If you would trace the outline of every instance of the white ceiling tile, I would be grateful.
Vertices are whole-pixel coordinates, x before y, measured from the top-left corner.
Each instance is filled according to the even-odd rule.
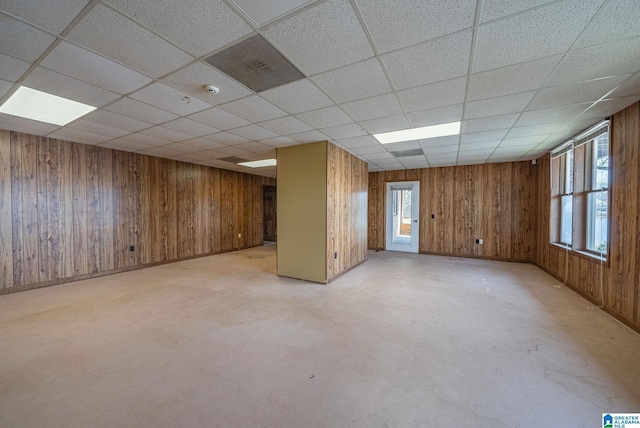
[[[487,157],[493,153],[497,146],[486,148],[479,149],[479,148],[468,145],[462,145],[458,154],[459,158],[464,156],[465,158],[478,157],[482,156]]]
[[[518,160],[520,156],[519,154],[494,154],[485,162],[488,163],[501,163],[514,162],[518,161]]]
[[[555,123],[548,123],[544,124],[516,127],[512,128],[507,134],[505,138],[515,138],[535,136],[547,136],[560,129],[565,122],[557,122]]]
[[[429,163],[431,167],[441,167],[454,166],[456,165],[455,161],[451,162],[452,161],[448,161],[444,160],[446,161],[430,161]]]
[[[474,56],[473,71],[477,72],[514,64],[565,52],[568,50],[593,17],[604,0],[570,0],[555,3],[503,19],[480,25],[477,35],[477,42]]]
[[[139,133],[134,133],[136,134],[131,134],[126,136],[125,140],[131,141],[143,144],[150,146],[163,146],[171,143],[171,141]]]
[[[260,125],[270,130],[279,134],[284,135],[298,133],[312,130],[312,128],[300,120],[292,116],[288,116],[286,117],[280,118],[260,123]]]
[[[622,110],[638,101],[640,99],[640,95],[635,95],[633,96],[610,99],[596,103],[579,117],[579,119],[591,119],[593,118],[602,120]]]
[[[114,127],[83,119],[71,123],[66,127],[72,128],[91,133],[105,136],[113,138],[117,138],[121,137],[130,133],[130,131],[121,129]]]
[[[267,2],[263,2],[251,0],[231,0],[234,4],[246,14],[257,26],[261,26],[282,17],[303,6],[311,3],[315,0],[274,0]]]
[[[44,135],[57,129],[59,129],[59,126],[37,121],[0,113],[0,129],[8,130],[27,133],[35,135]]]
[[[325,128],[321,129],[321,132],[333,139],[341,139],[359,136],[367,134],[358,124],[354,123],[343,125]]]
[[[361,136],[350,138],[343,139],[339,139],[337,142],[342,146],[349,149],[354,148],[366,146],[374,146],[379,148],[383,148],[377,140],[371,136],[365,135],[366,136]]]
[[[135,119],[155,124],[159,124],[165,122],[178,118],[178,116],[167,111],[157,108],[145,103],[126,97],[125,97],[106,107],[107,110]]]
[[[224,110],[223,110],[218,107],[206,110],[190,115],[188,118],[222,130],[227,130],[248,125],[250,122]]]
[[[370,154],[383,153],[388,153],[384,147],[380,144],[376,144],[378,145],[370,145],[350,148],[351,151],[357,154],[363,155],[367,155],[368,158]]]
[[[183,116],[191,114],[211,107],[211,105],[195,97],[191,97],[180,91],[172,87],[159,82],[156,82],[130,95],[130,97],[174,113]]]
[[[153,147],[155,148],[140,150],[139,153],[150,156],[163,157],[170,157],[182,154],[177,151],[168,149],[164,147]]]
[[[502,96],[493,98],[467,102],[464,115],[465,119],[472,119],[518,112],[524,110],[536,93],[536,90],[527,92]]]
[[[381,56],[382,60],[396,89],[405,89],[466,75],[469,67],[472,31],[466,30],[398,51]]]
[[[478,132],[462,134],[461,139],[461,143],[471,143],[488,141],[501,140],[505,136],[509,129],[500,129],[502,130],[497,130]]]
[[[234,129],[229,131],[231,133],[238,136],[254,141],[277,137],[278,135],[267,129],[257,125],[254,124],[243,127]]]
[[[363,129],[372,134],[407,129],[411,127],[405,115],[397,115],[395,116],[385,117],[377,119],[358,122]]]
[[[257,142],[250,142],[248,143],[244,143],[233,147],[235,147],[253,153],[262,153],[273,149],[273,147]]]
[[[421,147],[420,142],[418,141],[406,141],[404,142],[400,142],[396,143],[386,144],[384,146],[389,152],[396,151],[400,151],[416,149],[420,149]]]
[[[98,3],[85,18],[78,23],[68,36],[70,40],[117,61],[124,65],[135,69],[153,77],[159,77],[192,61],[192,57],[163,39],[116,12]]]
[[[501,142],[500,147],[521,146],[528,146],[532,148],[536,146],[550,136],[550,134],[542,134],[544,135],[531,136],[527,136],[515,138],[506,138]]]
[[[317,75],[312,78],[318,85],[323,90],[338,103],[351,101],[390,92],[392,88],[379,62],[376,58],[372,58],[366,60],[324,73]]]
[[[1,7],[3,11],[57,34],[59,34],[68,26],[78,13],[82,11],[89,2],[89,0],[49,0],[45,2],[36,2],[16,0],[2,0]]]
[[[530,150],[525,146],[510,146],[504,147],[501,145],[495,149],[494,153],[492,156],[492,158],[498,155],[513,155],[517,157],[522,156]]]
[[[382,152],[371,153],[367,155],[367,159],[368,159],[374,162],[374,163],[386,161],[395,161],[395,157],[390,153],[385,150],[386,151]]]
[[[632,76],[620,85],[610,96],[615,98],[619,97],[623,97],[633,95],[640,95],[640,72],[639,72]]]
[[[176,142],[191,139],[192,136],[160,126],[149,128],[139,132],[148,136],[154,137],[173,142]]]
[[[640,35],[640,27],[638,24],[638,18],[640,15],[640,3],[636,0],[610,0],[603,6],[601,11],[577,41],[574,47],[579,48],[600,44]]]
[[[558,66],[545,83],[545,86],[554,86],[611,76],[634,73],[640,69],[640,37],[619,41],[606,44],[568,52]]]
[[[399,100],[405,111],[410,112],[425,110],[462,103],[464,100],[466,85],[466,78],[458,78],[410,89],[399,91],[397,93]]]
[[[478,156],[476,157],[459,157],[456,163],[457,166],[470,165],[475,165],[482,164],[486,162],[487,156]]]
[[[541,89],[533,99],[528,108],[531,110],[535,110],[560,106],[569,105],[598,100],[624,81],[629,76],[616,76],[609,78],[601,79],[573,84]]]
[[[333,106],[331,107],[323,108],[321,109],[303,113],[297,115],[295,116],[314,128],[322,128],[346,124],[352,122],[352,119],[338,107]]]
[[[406,156],[397,158],[400,162],[406,166],[408,165],[423,164],[427,165],[426,158],[424,155],[419,155],[415,156]]]
[[[328,137],[319,131],[307,131],[307,132],[292,134],[286,136],[298,144],[302,144],[314,142],[324,141],[328,140]]]
[[[219,148],[224,146],[224,144],[218,143],[201,138],[196,138],[182,142],[183,144],[187,144],[192,147],[197,148],[200,150],[211,150]]]
[[[185,117],[182,117],[173,121],[165,123],[162,126],[173,130],[181,132],[190,136],[198,137],[215,133],[220,132],[220,129],[215,128]]]
[[[148,145],[123,139],[118,139],[99,144],[99,146],[102,147],[120,150],[131,152],[136,152],[154,147]]]
[[[478,119],[464,120],[462,124],[462,133],[470,133],[503,129],[511,127],[518,117],[518,114],[508,114]]]
[[[422,140],[420,144],[422,147],[423,153],[428,156],[428,155],[442,153],[457,153],[459,148],[458,140],[452,141],[451,144],[445,145],[440,145],[432,146],[428,145],[423,141],[427,140]]]
[[[482,4],[481,22],[483,23],[489,21],[500,18],[551,2],[556,0],[484,0]]]
[[[195,162],[207,160],[208,158],[203,156],[199,153],[193,154],[194,153],[190,153],[188,154],[184,154],[173,156],[171,158],[178,161],[187,162],[192,163],[190,162]]]
[[[251,95],[251,96],[234,101],[220,106],[221,108],[247,120],[253,122],[259,122],[277,118],[280,117],[287,116],[287,113],[273,104],[257,95]]]
[[[397,115],[403,113],[402,109],[400,106],[394,93],[387,94],[360,100],[342,104],[341,106],[346,113],[350,115],[355,121],[367,120]]]
[[[231,146],[227,147],[223,147],[215,150],[222,154],[228,156],[242,156],[251,153],[245,150],[239,149],[234,146]]]
[[[209,135],[203,138],[211,141],[225,145],[225,146],[234,145],[250,142],[250,140],[246,138],[226,132],[222,132],[215,134]]]
[[[460,135],[450,135],[452,136],[437,137],[435,138],[423,139],[419,141],[420,145],[423,149],[429,149],[435,147],[449,146],[453,145],[457,145],[460,139]]]
[[[432,109],[413,112],[406,114],[413,127],[420,127],[453,122],[462,120],[463,104],[457,104],[448,106]]]
[[[121,115],[107,110],[98,110],[82,118],[86,120],[116,128],[120,128],[132,132],[136,132],[153,126],[153,124]]]
[[[450,0],[442,2],[432,2],[420,0],[406,1],[401,5],[385,0],[357,0],[358,7],[370,32],[378,51],[382,53],[412,45],[466,28],[471,27],[474,22],[476,6],[476,0]]]
[[[284,137],[275,137],[277,138],[272,138],[258,141],[261,143],[269,146],[274,148],[291,146],[297,144],[296,142],[288,138]]]
[[[176,151],[182,153],[195,153],[204,150],[197,146],[192,145],[187,141],[184,142],[170,144],[163,146],[162,147],[167,149]]]
[[[457,153],[453,152],[444,152],[440,153],[433,153],[428,156],[427,157],[430,162],[433,160],[455,160],[457,157]]]
[[[186,4],[182,2],[171,0],[107,0],[107,2],[127,15],[199,57],[218,49],[254,31],[245,21],[221,0],[192,0]]]
[[[30,66],[30,63],[12,57],[4,54],[0,53],[0,76],[6,81],[15,82],[20,79]]]
[[[8,16],[0,13],[0,52],[26,61],[32,62],[39,58],[50,45],[55,41],[54,37],[29,25]]]
[[[556,107],[545,109],[526,111],[522,112],[520,118],[516,121],[516,126],[535,125],[560,121],[568,121],[572,120],[589,107],[593,103],[583,103],[579,104],[566,106]]]
[[[358,61],[373,56],[374,52],[350,3],[342,0],[329,0],[282,21],[266,29],[263,33],[275,46],[279,48],[307,75],[312,75]]]
[[[196,62],[181,70],[162,79],[163,82],[168,84],[189,94],[199,98],[212,105],[218,105],[244,97],[253,93],[251,90],[235,81],[211,66],[200,62]],[[204,88],[205,85],[213,85],[219,88],[220,92],[216,94],[209,93]]]
[[[475,100],[535,90],[540,88],[554,69],[562,59],[563,55],[556,55],[550,57],[528,62],[505,67],[488,71],[472,74],[469,81],[469,87],[468,100]]]
[[[110,140],[112,137],[101,135],[95,134],[72,128],[68,127],[64,127],[48,135],[50,137],[73,142],[85,144],[91,144],[93,145]]]
[[[152,79],[140,73],[99,55],[67,42],[62,42],[42,61],[42,66],[108,90],[121,94],[127,94],[149,83]]]
[[[5,94],[9,92],[9,91],[13,86],[14,84],[10,82],[2,80],[0,80],[0,98],[2,98]]]
[[[500,140],[493,140],[489,141],[474,142],[466,143],[460,143],[460,151],[466,151],[464,152],[471,151],[489,149],[493,150],[500,144]]]
[[[96,107],[101,107],[117,99],[120,95],[75,79],[38,66],[26,79],[23,84],[25,86]]]
[[[289,113],[295,114],[330,106],[335,103],[331,100],[308,79],[301,79],[291,83],[263,91],[260,95]]]

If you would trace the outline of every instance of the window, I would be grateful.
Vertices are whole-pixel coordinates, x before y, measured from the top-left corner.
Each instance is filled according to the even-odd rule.
[[[609,122],[605,121],[593,127],[586,132],[568,141],[554,150],[551,155],[551,181],[550,238],[551,242],[579,251],[593,254],[604,258],[608,251],[609,211],[608,207],[609,183]]]

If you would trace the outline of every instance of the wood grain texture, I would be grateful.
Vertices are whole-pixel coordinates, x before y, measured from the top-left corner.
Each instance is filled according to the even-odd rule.
[[[9,131],[0,130],[0,290],[7,288],[13,287],[14,280],[13,275],[13,251],[12,246],[13,234],[12,213],[11,172],[11,152],[10,135]]]
[[[361,263],[367,258],[367,202],[366,197],[368,186],[367,164],[359,158],[328,142],[327,150],[327,277],[329,281]]]
[[[535,247],[533,239],[535,216],[530,207],[534,206],[536,194],[535,185],[535,171],[530,162],[506,163],[369,173],[369,204],[368,245],[370,249],[384,248],[385,182],[420,180],[420,235],[419,249],[420,253],[483,257],[508,260],[528,261],[532,259]],[[482,238],[484,245],[475,244],[475,240]]]
[[[14,286],[21,290],[129,269],[160,262],[164,262],[262,244],[262,185],[275,185],[275,179],[255,176],[126,152],[6,131],[0,132],[0,293],[11,291]],[[221,236],[222,224],[226,226],[226,236]],[[238,232],[243,235],[243,240],[233,239]],[[224,187],[220,184],[223,176],[226,181]]]
[[[534,260],[536,264],[590,300],[599,305],[618,319],[640,332],[640,248],[638,244],[640,237],[639,203],[640,199],[640,103],[636,103],[611,117],[611,151],[609,256],[606,263],[561,248],[550,243],[550,232],[549,210],[552,194],[557,193],[557,189],[551,189],[550,170],[550,159],[548,155],[539,160],[537,164],[536,231],[535,235],[536,247]],[[582,186],[584,180],[581,174],[577,174],[577,187]]]

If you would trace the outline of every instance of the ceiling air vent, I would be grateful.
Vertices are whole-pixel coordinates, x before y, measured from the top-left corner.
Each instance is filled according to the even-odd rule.
[[[306,77],[301,72],[260,35],[255,35],[204,59],[210,64],[251,89],[257,92],[283,85]]]
[[[393,156],[397,158],[402,157],[416,156],[420,155],[424,155],[422,149],[410,149],[412,150],[396,151],[390,151],[390,152]]]

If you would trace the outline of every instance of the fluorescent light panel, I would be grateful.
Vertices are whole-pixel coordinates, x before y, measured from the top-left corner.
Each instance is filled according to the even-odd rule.
[[[50,94],[23,86],[21,86],[0,108],[0,112],[15,116],[53,124],[62,126],[96,109],[95,107]]]
[[[238,163],[238,165],[254,168],[261,167],[275,166],[276,164],[276,159],[266,159],[264,160],[259,160],[255,161],[245,162]]]
[[[386,144],[407,141],[426,139],[460,134],[461,122],[457,122],[454,122],[417,128],[403,130],[383,133],[372,135],[382,144]]]

